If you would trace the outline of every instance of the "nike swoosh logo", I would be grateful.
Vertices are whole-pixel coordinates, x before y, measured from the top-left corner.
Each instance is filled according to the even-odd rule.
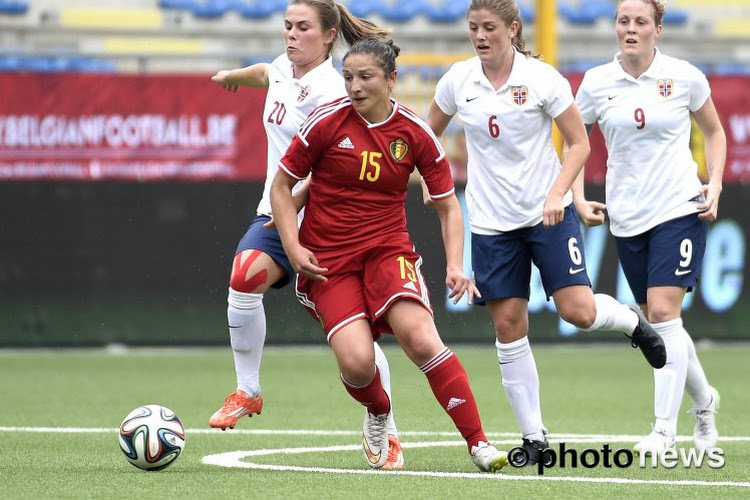
[[[466,102],[470,102],[480,97],[478,96],[476,96],[472,98],[466,98]]]
[[[242,325],[237,326],[230,325],[228,326],[231,330],[232,329],[242,328]]]
[[[611,100],[617,97],[617,95],[613,96],[608,96],[608,100]]]
[[[677,276],[681,276],[686,275],[692,272],[693,271],[689,269],[687,270],[682,270],[676,269],[674,273],[676,277]]]
[[[372,452],[366,439],[364,435],[362,437],[363,449],[367,458],[369,462],[373,464],[377,464],[380,460],[382,453],[381,449],[376,455]]]
[[[585,270],[585,268],[573,269],[572,267],[570,268],[569,269],[569,274],[573,275],[576,274],[577,274]]]

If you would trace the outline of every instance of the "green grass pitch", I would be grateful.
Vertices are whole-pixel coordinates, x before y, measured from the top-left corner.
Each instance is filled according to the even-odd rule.
[[[113,354],[102,350],[50,351],[0,351],[0,498],[506,498],[706,498],[750,498],[750,453],[748,449],[750,404],[745,385],[750,379],[750,345],[719,345],[698,349],[710,381],[721,393],[722,405],[717,419],[726,463],[722,468],[604,468],[551,468],[540,479],[535,468],[506,468],[498,475],[479,474],[451,422],[434,400],[424,377],[392,343],[385,348],[391,365],[395,414],[404,444],[406,474],[369,470],[357,446],[364,412],[341,388],[332,354],[325,347],[267,348],[261,373],[265,402],[262,415],[241,419],[233,432],[210,431],[206,420],[235,386],[230,349],[129,350]],[[614,449],[632,447],[634,437],[648,434],[653,417],[652,372],[639,353],[624,343],[615,345],[535,346],[534,351],[540,373],[543,411],[554,449],[564,440],[568,449],[600,448],[605,441]],[[159,472],[144,472],[127,463],[118,447],[116,428],[129,410],[149,402],[168,406],[178,414],[188,431],[185,452],[171,467]],[[499,447],[506,450],[520,443],[517,427],[502,388],[493,344],[489,340],[486,346],[452,346],[467,368],[486,432]],[[678,428],[679,436],[692,436],[693,417],[685,412],[692,404],[685,398]],[[229,452],[241,452],[242,458],[232,461]],[[690,447],[692,441],[681,441],[677,446]],[[211,465],[209,455],[224,465]]]

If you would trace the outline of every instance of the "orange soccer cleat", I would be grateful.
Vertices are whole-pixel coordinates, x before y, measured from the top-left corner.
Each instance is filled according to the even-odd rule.
[[[388,435],[389,450],[388,451],[388,457],[382,469],[387,470],[399,470],[404,468],[404,458],[399,437],[392,435]]]
[[[220,428],[225,431],[228,428],[233,429],[238,419],[246,415],[250,416],[261,413],[263,403],[262,396],[253,397],[238,389],[225,398],[224,405],[211,416],[209,420],[209,425],[214,428]]]

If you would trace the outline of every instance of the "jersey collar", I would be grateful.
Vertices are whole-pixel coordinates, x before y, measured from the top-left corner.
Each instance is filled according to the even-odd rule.
[[[524,78],[525,72],[524,67],[527,63],[526,56],[513,47],[512,49],[514,53],[513,64],[508,78],[505,84],[496,90],[499,92],[510,86],[514,86],[523,85],[525,81]],[[478,56],[475,57],[476,63],[473,69],[473,81],[478,84],[482,85],[491,89],[495,92],[494,88],[482,70],[482,64]]]
[[[368,128],[375,128],[386,124],[392,120],[394,116],[398,113],[399,105],[397,101],[391,97],[390,100],[393,105],[392,113],[384,120],[380,122],[375,123],[371,123],[368,121],[357,112],[355,112],[360,119],[365,123]]]
[[[330,71],[333,67],[333,61],[330,55],[326,60],[311,70],[306,73],[301,79],[297,79],[292,76],[292,79],[297,82],[303,87],[309,80],[314,80],[317,74],[326,71]],[[294,75],[293,69],[293,65],[290,60],[290,75]]]
[[[661,53],[658,48],[655,48],[655,56],[647,70],[640,77],[656,78],[661,71],[663,65],[664,57]],[[624,70],[621,64],[622,55],[619,51],[613,59],[616,75],[618,79],[636,80]]]

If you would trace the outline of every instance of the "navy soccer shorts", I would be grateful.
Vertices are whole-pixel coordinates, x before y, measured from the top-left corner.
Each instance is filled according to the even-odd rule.
[[[475,298],[475,303],[482,305],[491,300],[506,298],[530,298],[531,265],[532,261],[539,269],[547,299],[557,290],[572,285],[591,285],[586,271],[585,258],[578,214],[570,204],[565,210],[563,222],[549,228],[544,228],[543,223],[495,235],[484,235],[472,234],[472,261],[475,283],[483,298]]]
[[[268,230],[262,226],[271,219],[266,215],[258,215],[250,224],[246,232],[238,244],[235,254],[236,255],[245,250],[258,250],[268,255],[280,266],[286,271],[286,276],[271,285],[271,287],[279,289],[285,286],[295,274],[290,262],[285,254],[278,231],[275,229]]]
[[[615,237],[620,261],[628,283],[638,304],[646,304],[648,287],[667,286],[685,287],[689,292],[696,285],[701,271],[705,251],[708,227],[707,222],[700,220],[697,213],[666,221],[641,234],[631,237]]]

